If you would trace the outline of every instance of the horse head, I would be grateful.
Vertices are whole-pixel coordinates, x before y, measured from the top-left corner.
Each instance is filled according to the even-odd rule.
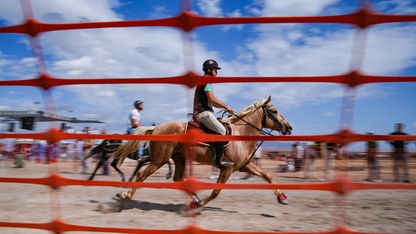
[[[264,114],[262,125],[263,127],[272,129],[280,132],[284,135],[290,135],[292,131],[292,127],[290,124],[284,117],[274,106],[270,104],[271,99],[270,95],[262,107]]]

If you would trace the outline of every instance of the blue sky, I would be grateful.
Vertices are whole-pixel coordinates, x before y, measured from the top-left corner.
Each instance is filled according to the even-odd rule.
[[[218,76],[285,76],[336,75],[350,72],[354,60],[352,50],[357,29],[350,25],[328,24],[256,24],[252,25],[224,25],[197,28],[189,34],[190,41],[184,43],[184,33],[178,29],[165,27],[101,29],[58,31],[41,34],[39,38],[46,60],[48,73],[56,77],[72,78],[141,77],[163,77],[181,75],[189,69],[201,75],[201,64],[208,58],[216,59],[222,68]],[[87,126],[114,133],[123,133],[126,128],[127,116],[137,98],[145,101],[145,109],[142,113],[142,122],[146,125],[174,120],[188,121],[187,115],[192,109],[193,90],[177,85],[127,85],[61,86],[52,89],[44,95],[40,89],[29,87],[0,87],[0,110],[47,110],[46,104],[51,99],[58,114],[67,115],[83,119],[98,119],[106,123]],[[329,134],[340,130],[343,98],[346,91],[345,85],[327,83],[224,83],[214,85],[215,95],[236,110],[240,110],[261,98],[272,96],[272,102],[293,125],[295,135]],[[74,0],[70,1],[48,0],[31,0],[36,20],[49,23],[60,23],[152,19],[176,16],[181,11],[180,0],[142,0],[138,1],[104,0]],[[416,83],[379,83],[358,86],[355,90],[356,98],[353,117],[350,128],[359,133],[370,131],[380,134],[389,134],[396,122],[404,122],[406,132],[416,135]],[[367,28],[365,32],[363,52],[364,56],[360,71],[372,75],[393,75],[416,76],[416,22],[377,25]],[[193,0],[191,9],[199,15],[220,17],[241,16],[268,16],[331,15],[352,13],[359,5],[359,1],[323,0]],[[16,34],[0,34],[0,80],[30,79],[38,75],[28,36]],[[391,14],[416,14],[416,0],[381,0],[372,2],[374,8],[381,12]],[[24,20],[19,0],[0,0],[0,26],[21,24]],[[44,131],[49,126],[38,123],[36,131]],[[75,128],[80,129],[87,125],[76,125]]]

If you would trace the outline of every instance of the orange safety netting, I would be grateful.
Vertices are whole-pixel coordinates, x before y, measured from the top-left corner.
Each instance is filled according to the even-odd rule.
[[[37,21],[33,16],[29,0],[22,0],[22,7],[25,14],[26,22],[20,25],[0,27],[0,33],[20,33],[30,36],[33,52],[39,63],[38,69],[39,77],[27,80],[0,80],[0,86],[30,86],[42,88],[46,94],[51,88],[64,85],[97,84],[180,84],[191,88],[198,84],[209,83],[266,82],[325,82],[345,84],[350,90],[361,84],[384,82],[416,82],[416,76],[373,76],[361,74],[358,70],[354,70],[347,74],[331,76],[295,77],[226,77],[219,79],[208,78],[199,76],[191,71],[181,76],[160,78],[117,78],[95,79],[86,78],[78,79],[57,78],[48,74],[40,45],[37,38],[39,34],[54,31],[102,28],[158,26],[173,27],[180,29],[185,33],[197,28],[212,25],[235,24],[326,23],[347,24],[355,26],[362,30],[369,26],[377,24],[400,22],[416,22],[416,15],[395,15],[381,14],[373,11],[367,1],[362,0],[361,9],[351,14],[328,16],[267,17],[240,17],[218,18],[201,16],[187,10],[183,10],[178,16],[164,19],[108,22],[72,23],[64,24],[48,24]],[[174,183],[146,183],[103,181],[88,181],[64,178],[58,173],[51,171],[50,176],[43,178],[0,178],[0,183],[14,183],[46,185],[56,189],[66,186],[82,185],[95,186],[130,186],[150,188],[163,188],[180,190],[191,192],[202,190],[219,188],[226,189],[271,189],[322,190],[335,192],[343,196],[350,191],[376,189],[416,189],[416,184],[366,184],[352,181],[346,178],[340,178],[332,182],[317,184],[281,184],[277,185],[253,184],[217,184],[207,183],[191,177],[182,182]],[[45,140],[50,144],[66,139],[110,139],[176,141],[192,145],[202,141],[228,140],[257,141],[306,141],[337,142],[344,146],[353,142],[373,140],[416,140],[415,135],[400,136],[356,134],[347,128],[341,129],[335,134],[304,136],[211,136],[192,131],[187,134],[173,135],[150,135],[143,136],[125,135],[75,134],[64,133],[52,127],[49,131],[40,133],[1,133],[0,138],[28,138]],[[59,208],[54,209],[57,218],[45,223],[9,222],[0,222],[0,227],[10,227],[47,230],[57,233],[82,231],[101,232],[136,233],[218,233],[218,231],[205,230],[195,225],[191,225],[184,229],[178,230],[151,230],[132,228],[114,228],[74,225],[66,223],[59,218]],[[341,225],[328,232],[317,233],[356,233]],[[190,1],[182,1],[183,9],[190,9]],[[51,207],[59,207],[59,201],[51,200]]]

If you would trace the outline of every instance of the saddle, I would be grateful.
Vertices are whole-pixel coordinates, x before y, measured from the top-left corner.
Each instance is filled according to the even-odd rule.
[[[101,144],[101,146],[104,152],[107,153],[114,153],[122,143],[122,141],[120,140],[103,140]]]
[[[201,130],[205,133],[210,134],[214,134],[218,135],[219,134],[211,130],[201,123],[192,115],[191,114],[192,118],[190,121],[189,120],[185,128],[185,133],[192,129],[196,129]],[[232,135],[232,129],[230,125],[226,123],[224,123],[220,121],[225,128],[226,130],[226,135]],[[200,142],[199,144],[205,145],[207,146],[211,146],[210,142]],[[224,147],[229,146],[227,145],[231,142],[227,141],[225,142],[224,143]]]

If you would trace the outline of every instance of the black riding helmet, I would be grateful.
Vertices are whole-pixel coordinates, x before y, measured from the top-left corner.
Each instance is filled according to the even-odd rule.
[[[144,102],[140,100],[136,100],[134,103],[134,107],[136,107]]]
[[[202,70],[206,73],[208,73],[208,69],[216,68],[217,69],[221,69],[218,65],[218,64],[215,60],[211,59],[207,60],[203,63],[203,68]]]

